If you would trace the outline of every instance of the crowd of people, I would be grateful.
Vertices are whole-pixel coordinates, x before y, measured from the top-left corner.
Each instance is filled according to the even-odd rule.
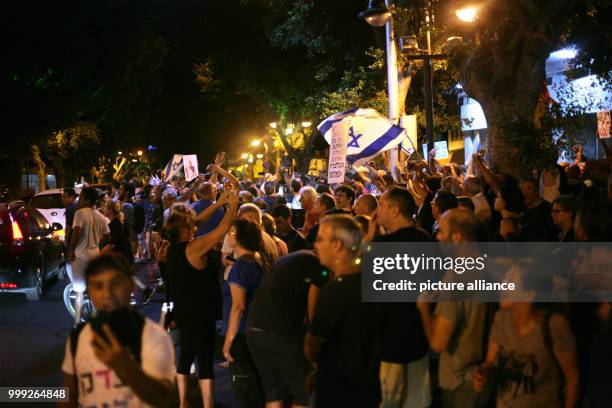
[[[214,407],[215,350],[220,347],[240,407],[487,407],[610,407],[612,378],[612,304],[605,299],[582,304],[548,304],[532,301],[540,291],[551,291],[554,276],[543,274],[540,264],[520,259],[506,273],[524,295],[522,302],[420,301],[416,303],[366,303],[361,301],[362,244],[369,242],[601,242],[612,242],[612,187],[584,181],[584,167],[577,162],[565,168],[556,165],[519,180],[491,169],[480,152],[468,167],[416,161],[404,163],[396,177],[371,165],[347,175],[345,184],[330,186],[322,178],[301,176],[283,170],[256,180],[241,180],[223,168],[219,160],[192,182],[174,180],[152,186],[123,182],[102,194],[91,188],[82,189],[76,209],[74,190],[65,189],[68,253],[73,279],[82,281],[99,314],[108,313],[108,318],[77,327],[67,342],[63,370],[75,402],[83,406],[165,406],[176,382],[181,407],[188,406],[189,379],[195,362],[203,407]],[[168,300],[174,305],[162,328],[129,307],[134,285],[132,263],[150,261],[158,263]],[[167,330],[178,330],[177,356]]]

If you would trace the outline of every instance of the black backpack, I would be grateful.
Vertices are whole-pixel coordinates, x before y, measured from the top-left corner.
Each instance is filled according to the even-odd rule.
[[[140,233],[144,230],[145,224],[145,211],[144,207],[141,203],[137,203],[134,205],[135,225],[135,229],[136,233]]]

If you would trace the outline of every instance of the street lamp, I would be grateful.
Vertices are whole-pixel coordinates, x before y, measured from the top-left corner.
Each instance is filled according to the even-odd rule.
[[[431,37],[431,29],[434,19],[431,1],[427,1],[425,17],[427,40],[427,50],[419,50],[415,37],[408,37],[402,38],[402,51],[412,51],[417,53],[406,57],[410,60],[422,60],[424,63],[424,77],[425,99],[426,129],[427,153],[427,159],[429,163],[434,158],[429,156],[429,152],[434,148],[433,133],[434,122],[433,119],[433,94],[432,61],[436,59],[445,59],[447,55],[439,54],[432,54]]]
[[[379,1],[369,0],[368,5],[368,9],[358,15],[372,26],[377,27],[385,25],[386,33],[386,47],[388,87],[388,104],[389,118],[393,124],[397,124],[399,120],[399,99],[398,80],[397,55],[393,25],[392,7],[391,0]],[[396,174],[396,165],[398,157],[398,147],[396,146],[390,150],[390,157],[391,175],[395,180]]]
[[[138,150],[137,153],[138,156],[142,156],[143,155],[143,151],[142,150]]]
[[[478,15],[478,7],[471,5],[466,5],[455,10],[455,15],[462,21],[468,23],[473,23],[477,19]]]
[[[256,139],[252,141],[251,144],[252,147],[258,147],[261,143],[261,141],[257,139]]]
[[[377,27],[381,27],[387,23],[392,17],[391,12],[388,7],[388,2],[369,0],[368,3],[368,9],[360,13],[359,13],[358,17],[363,19],[372,26]]]
[[[242,159],[244,160],[248,158],[248,154],[246,153],[244,153],[241,155],[241,159]]]
[[[118,151],[118,155],[122,155],[122,151]]]

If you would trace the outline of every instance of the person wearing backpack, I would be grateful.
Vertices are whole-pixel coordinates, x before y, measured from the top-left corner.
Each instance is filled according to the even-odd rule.
[[[476,391],[481,392],[487,387],[495,387],[497,392],[497,407],[522,408],[568,408],[577,406],[579,375],[577,363],[576,343],[567,320],[561,313],[554,312],[549,304],[541,302],[543,296],[552,292],[552,276],[541,264],[529,259],[519,259],[509,268],[505,281],[515,283],[515,291],[510,295],[505,295],[500,304],[500,309],[496,314],[490,334],[486,359],[480,370],[473,375],[473,384]]]
[[[427,297],[416,303],[423,321],[423,326],[431,350],[440,354],[438,374],[441,404],[443,408],[478,408],[477,397],[472,385],[471,377],[477,370],[484,359],[482,343],[487,320],[488,308],[485,303],[474,301],[468,297],[461,299],[453,299],[448,296],[442,295],[436,298],[437,302],[432,311]],[[481,254],[474,243],[481,242],[483,229],[480,219],[470,211],[466,209],[453,208],[446,211],[439,217],[437,239],[446,245],[456,245],[454,256],[467,257],[475,257]],[[467,280],[468,273],[462,275],[446,272],[442,280],[459,282],[463,279]],[[479,278],[478,270],[472,270],[469,275],[470,280]]]
[[[76,326],[66,343],[64,360],[62,366],[64,374],[64,385],[69,388],[70,402],[64,406],[123,406],[130,407],[167,406],[174,384],[174,349],[171,339],[162,327],[132,309],[130,305],[130,295],[133,289],[132,268],[122,255],[111,253],[93,259],[86,268],[85,273],[88,294],[97,311],[89,323]]]

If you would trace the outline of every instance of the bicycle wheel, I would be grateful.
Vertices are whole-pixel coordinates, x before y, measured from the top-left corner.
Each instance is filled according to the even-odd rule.
[[[76,308],[76,293],[73,289],[73,284],[69,283],[64,289],[63,298],[65,306],[74,320]],[[85,293],[81,307],[81,311],[80,322],[86,322],[90,316],[94,314],[95,310],[92,303],[89,299]]]
[[[75,316],[75,312],[76,294],[73,290],[73,284],[69,282],[64,289],[63,294],[63,299],[65,306],[72,318],[76,317]]]

